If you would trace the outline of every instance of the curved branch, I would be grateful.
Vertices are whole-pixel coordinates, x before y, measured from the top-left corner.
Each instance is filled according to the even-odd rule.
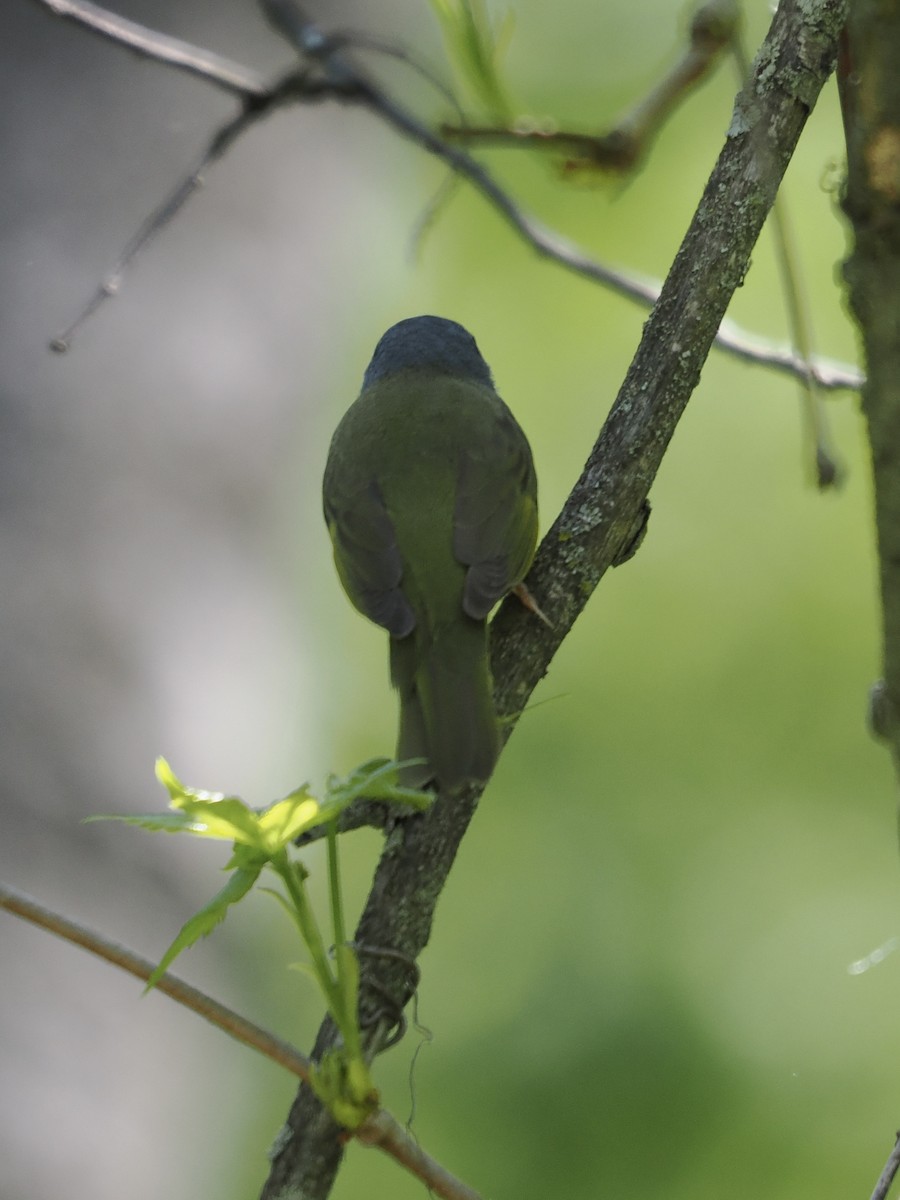
[[[327,98],[364,105],[402,134],[446,163],[475,187],[526,242],[540,255],[649,309],[660,295],[660,283],[605,264],[583,253],[575,244],[524,212],[475,159],[439,136],[394,101],[342,53],[352,38],[326,36],[296,7],[279,0],[266,0],[266,11],[274,26],[308,62],[314,59],[323,71],[292,76],[291,99],[297,102],[319,102]],[[148,220],[68,329],[50,342],[53,350],[66,350],[74,331],[106,300],[117,293],[123,271],[143,247],[164,228],[196,188],[200,171],[219,156],[219,147],[234,140],[257,119],[287,99],[284,76],[269,85],[250,70],[203,49],[126,20],[86,0],[35,0],[42,8],[77,21],[108,38],[167,65],[184,69],[232,92],[244,101],[244,111],[228,122],[214,135],[207,150]],[[823,390],[858,390],[864,379],[855,367],[816,357],[808,363],[803,356],[747,334],[724,316],[714,340],[718,348],[747,362],[782,372],[804,381],[811,379]]]
[[[191,1010],[240,1042],[256,1050],[303,1080],[309,1079],[310,1060],[291,1045],[251,1022],[174,975],[166,973],[158,981],[156,989]],[[478,1194],[454,1176],[423,1150],[410,1133],[383,1107],[365,1121],[354,1134],[364,1145],[378,1147],[422,1181],[433,1192],[446,1200],[480,1200]],[[157,965],[96,932],[48,908],[16,889],[0,884],[0,907],[118,967],[146,983]]]

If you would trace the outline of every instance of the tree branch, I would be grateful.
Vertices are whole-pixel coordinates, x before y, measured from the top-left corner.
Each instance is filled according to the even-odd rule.
[[[541,544],[528,585],[555,625],[549,631],[514,602],[506,602],[492,625],[492,660],[499,711],[514,721],[603,575],[634,536],[650,486],[695,384],[732,294],[743,278],[751,253],[804,124],[833,65],[838,36],[846,16],[847,0],[783,0],[736,106],[729,135],[615,403],[583,471],[561,513]],[[406,822],[388,837],[356,938],[416,959],[429,938],[435,905],[479,798],[474,790],[453,798],[440,796],[429,811]],[[291,1132],[275,1155],[262,1200],[322,1200],[329,1192],[342,1155],[339,1133],[308,1088],[302,1086],[287,1121]],[[402,1002],[406,994],[405,974],[385,959],[378,964],[377,984]],[[315,1056],[334,1043],[334,1029],[326,1020],[317,1039]],[[363,992],[372,995],[373,965],[364,964]]]
[[[309,1080],[310,1061],[291,1045],[251,1022],[169,972],[157,981],[156,989],[200,1016],[243,1044],[256,1050],[303,1080]],[[383,1107],[366,1120],[354,1134],[364,1145],[378,1147],[418,1178],[435,1194],[448,1200],[480,1200],[478,1194],[455,1177],[424,1151],[412,1135]],[[118,967],[146,983],[157,965],[96,932],[48,908],[16,889],[0,884],[0,907]]]
[[[76,21],[118,43],[165,64],[186,70],[234,93],[245,102],[243,112],[225,124],[213,137],[207,150],[147,221],[74,321],[50,343],[58,351],[67,349],[74,332],[105,300],[118,293],[123,272],[145,245],[168,224],[199,184],[201,171],[219,156],[219,146],[232,142],[256,120],[289,97],[299,103],[329,99],[364,105],[402,134],[446,163],[476,188],[535,252],[579,276],[587,278],[649,309],[659,298],[660,284],[592,259],[571,242],[524,212],[471,156],[448,143],[394,101],[342,53],[351,37],[330,38],[295,8],[291,17],[279,0],[269,0],[267,13],[280,34],[287,36],[306,62],[318,62],[320,72],[298,71],[267,85],[256,73],[205,50],[138,25],[85,0],[33,0],[45,10]],[[764,366],[805,381],[811,377],[822,390],[858,390],[863,377],[854,367],[818,357],[808,364],[801,355],[749,335],[723,317],[714,340],[719,349],[751,364]]]
[[[247,1046],[253,1048],[302,1079],[308,1079],[311,1061],[292,1046],[234,1012],[172,974],[166,973],[159,980],[155,989],[191,1010]],[[146,983],[156,968],[156,964],[81,924],[46,907],[25,894],[0,883],[0,908],[5,910],[89,952]]]
[[[883,1169],[871,1196],[871,1200],[886,1200],[894,1179],[900,1166],[900,1133],[896,1137],[894,1146]]]

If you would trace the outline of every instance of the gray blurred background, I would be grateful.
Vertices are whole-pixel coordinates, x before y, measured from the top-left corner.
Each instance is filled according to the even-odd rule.
[[[365,115],[325,105],[278,113],[242,140],[61,358],[47,350],[233,104],[203,83],[146,62],[21,0],[5,0],[0,15],[0,732],[3,766],[0,877],[152,957],[221,883],[222,851],[111,825],[79,824],[87,814],[162,808],[152,762],[162,752],[186,781],[263,802],[393,747],[384,639],[350,610],[334,578],[318,497],[329,432],[355,393],[375,340],[397,318],[430,310],[469,325],[534,444],[546,528],[580,467],[638,339],[643,313],[536,260],[477,199],[461,192],[415,259],[410,232],[444,173]],[[649,537],[634,563],[606,579],[512,741],[451,879],[424,964],[423,1019],[438,1035],[418,1063],[418,1132],[424,1143],[487,1195],[791,1196],[867,1195],[897,1126],[898,955],[858,975],[847,967],[900,932],[891,770],[863,730],[866,687],[878,672],[878,627],[864,439],[853,397],[828,402],[850,479],[839,496],[816,496],[802,471],[796,393],[791,383],[714,355],[660,476]],[[256,1195],[294,1082],[123,975],[5,916],[0,919],[0,1200],[243,1197]],[[664,275],[729,122],[735,80],[723,70],[676,117],[634,183],[562,188],[555,169],[498,153],[493,167],[530,208],[608,260]],[[524,108],[584,126],[611,120],[670,58],[685,13],[668,3],[550,6],[521,3],[508,68]],[[255,897],[177,965],[183,975],[306,1048],[322,1008],[302,976],[284,969],[301,954],[277,908]],[[852,360],[855,342],[834,283],[844,235],[824,180],[839,172],[840,129],[830,93],[818,108],[787,181],[821,347]],[[248,0],[122,0],[117,11],[271,72],[290,58]],[[413,0],[319,6],[322,22],[403,41],[440,65],[440,42],[427,5]],[[771,247],[764,240],[733,314],[756,333],[786,337]],[[401,1198],[422,1192],[378,1156],[352,1148],[336,1195]],[[379,840],[360,832],[344,848],[351,908],[362,901]],[[385,1060],[378,1078],[393,1109],[406,1116],[410,1043]],[[380,73],[427,116],[441,104],[400,66]],[[750,12],[751,45],[764,33],[766,13]]]

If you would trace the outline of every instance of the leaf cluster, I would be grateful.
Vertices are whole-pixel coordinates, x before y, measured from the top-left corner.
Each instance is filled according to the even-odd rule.
[[[309,972],[317,982],[341,1036],[341,1045],[326,1054],[310,1078],[313,1088],[341,1125],[355,1130],[377,1106],[378,1098],[363,1054],[358,1015],[359,966],[355,948],[346,940],[337,851],[337,821],[344,809],[361,796],[423,810],[431,800],[428,794],[397,784],[398,763],[380,758],[363,764],[343,780],[329,776],[322,801],[315,797],[306,783],[263,809],[254,809],[238,797],[186,786],[176,775],[163,757],[156,764],[156,776],[169,795],[169,811],[164,813],[98,816],[89,820],[112,819],[157,832],[177,833],[232,842],[232,853],[224,868],[230,874],[225,886],[184,924],[148,980],[147,990],[155,985],[180,953],[211,932],[226,917],[228,909],[248,893],[266,869],[276,873],[282,888],[262,888],[280,902],[300,934],[310,955]],[[320,825],[328,829],[328,865],[333,957],[328,952],[306,890],[307,868],[289,852],[297,839]]]

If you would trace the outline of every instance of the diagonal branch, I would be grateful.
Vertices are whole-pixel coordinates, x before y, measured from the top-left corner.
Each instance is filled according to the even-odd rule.
[[[287,36],[306,61],[316,60],[322,71],[294,74],[291,98],[297,103],[330,99],[364,105],[406,137],[440,159],[474,186],[536,253],[649,309],[655,304],[661,291],[659,283],[597,261],[584,253],[575,244],[524,212],[473,157],[448,143],[391,98],[341,52],[351,39],[327,37],[295,7],[292,14],[281,0],[266,0],[268,15],[282,36]],[[199,162],[205,167],[218,156],[217,146],[224,140],[231,142],[286,95],[284,77],[268,85],[254,72],[203,49],[122,18],[87,0],[35,0],[43,9],[75,21],[147,57],[190,72],[234,93],[245,102],[244,112],[217,131]],[[804,381],[812,378],[822,390],[858,390],[864,379],[855,367],[817,357],[808,364],[801,355],[745,333],[724,316],[714,340],[718,348],[746,362],[782,372]],[[53,349],[65,350],[74,331],[107,299],[118,292],[122,272],[137,254],[169,222],[196,188],[199,166],[194,166],[142,227],[116,265],[66,331],[52,341]]]
[[[156,989],[208,1021],[243,1044],[256,1050],[303,1080],[309,1079],[311,1061],[293,1047],[172,974],[166,973],[157,982]],[[154,972],[156,964],[63,915],[48,908],[16,889],[0,884],[0,908],[100,957],[146,983]],[[365,1121],[355,1133],[363,1144],[380,1148],[418,1178],[436,1195],[449,1200],[480,1200],[479,1195],[447,1171],[420,1147],[411,1134],[385,1109],[380,1109]]]
[[[892,1184],[900,1166],[900,1132],[895,1139],[895,1143],[873,1191],[871,1200],[887,1200]]]
[[[638,352],[583,472],[539,550],[528,584],[555,624],[549,631],[512,602],[503,606],[492,626],[492,658],[499,711],[515,719],[608,567],[617,560],[640,526],[643,506],[666,449],[696,383],[730,298],[742,279],[756,241],[805,122],[834,63],[838,34],[846,18],[847,0],[782,0],[747,84],[739,95],[728,138],[643,336]],[[429,939],[435,906],[479,798],[472,790],[452,799],[441,795],[427,813],[406,822],[388,837],[356,939],[416,958]],[[274,1157],[262,1200],[287,1200],[288,1195],[320,1200],[328,1195],[343,1154],[339,1133],[308,1088],[302,1086],[288,1118],[289,1134]],[[406,982],[385,960],[379,966],[377,986],[404,1000]],[[316,1055],[333,1043],[334,1030],[326,1020],[317,1039]],[[368,964],[362,987],[372,995],[371,968]]]

